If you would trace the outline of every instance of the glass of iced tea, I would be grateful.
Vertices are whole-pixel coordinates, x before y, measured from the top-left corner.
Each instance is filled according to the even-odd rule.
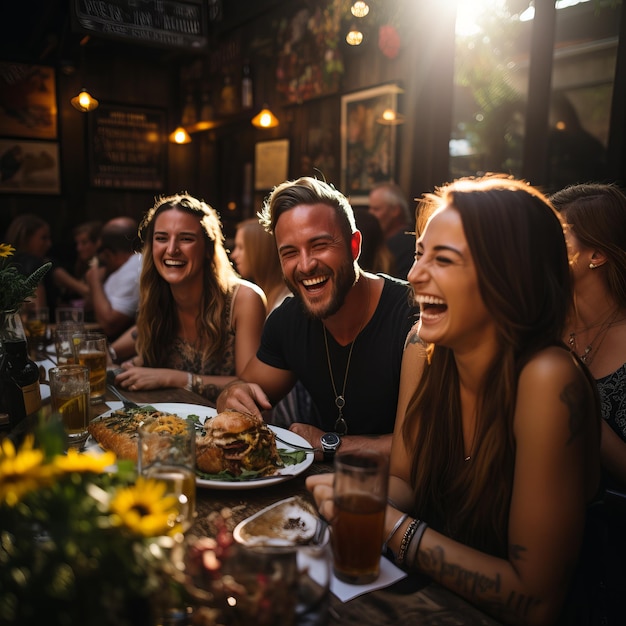
[[[333,552],[333,569],[337,578],[351,584],[365,584],[377,579],[380,572],[380,561],[383,541],[384,523],[387,500],[388,460],[385,455],[372,451],[364,451],[357,453],[348,453],[338,454],[335,458],[334,491],[335,516],[332,522],[331,540]]]
[[[180,523],[184,532],[191,527],[195,515],[196,483],[195,427],[191,420],[183,420],[173,428],[164,428],[157,422],[148,418],[138,428],[138,473],[145,477],[165,482],[167,486],[166,494],[176,496],[178,504],[178,515],[171,523]]]
[[[70,446],[82,447],[88,436],[88,428],[90,412],[90,404],[89,397],[90,391],[89,368],[76,364],[51,367],[49,372],[52,412],[60,415],[67,435]]]
[[[78,359],[80,364],[88,367],[90,374],[90,395],[92,404],[104,401],[106,386],[107,341],[106,336],[101,333],[85,333],[74,335],[73,340],[76,348]]]

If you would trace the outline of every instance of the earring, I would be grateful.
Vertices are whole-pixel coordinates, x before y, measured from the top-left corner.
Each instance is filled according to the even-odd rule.
[[[595,269],[600,266],[593,263],[590,263],[589,266],[589,268],[593,270],[594,269]]]

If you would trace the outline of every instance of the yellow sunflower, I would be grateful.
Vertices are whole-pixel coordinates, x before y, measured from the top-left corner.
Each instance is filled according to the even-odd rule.
[[[82,473],[93,473],[100,474],[106,471],[106,469],[115,464],[116,460],[116,455],[112,452],[108,451],[102,454],[94,454],[82,453],[74,448],[69,448],[66,455],[59,455],[54,458],[54,466],[65,473],[77,472]]]
[[[28,493],[44,485],[49,484],[54,473],[54,468],[43,464],[44,458],[43,452],[38,449],[33,449],[33,436],[27,436],[18,452],[12,441],[7,438],[1,442],[0,461],[0,502],[5,502],[8,506],[13,507]]]
[[[1,243],[0,246],[0,258],[6,258],[10,256],[15,252],[15,248],[10,245],[11,244]]]
[[[180,531],[180,525],[175,523],[178,512],[176,505],[177,499],[173,496],[166,496],[166,484],[160,481],[150,480],[139,477],[135,485],[119,489],[116,493],[111,503],[111,510],[116,518],[115,523],[125,526],[133,532],[146,537],[152,537],[162,535],[172,535]]]

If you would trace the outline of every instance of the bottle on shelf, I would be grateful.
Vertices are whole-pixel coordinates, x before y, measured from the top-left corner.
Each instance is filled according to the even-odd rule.
[[[27,417],[37,412],[41,407],[41,395],[39,379],[39,369],[36,363],[29,358],[26,338],[19,313],[5,314],[4,325],[0,334],[0,430],[10,430]]]
[[[242,108],[249,109],[253,107],[253,83],[250,65],[248,60],[245,60],[242,71],[241,93],[242,101]]]

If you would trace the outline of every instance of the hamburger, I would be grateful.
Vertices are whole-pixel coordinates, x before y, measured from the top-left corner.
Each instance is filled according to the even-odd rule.
[[[273,475],[277,468],[284,467],[278,451],[274,434],[261,418],[230,409],[228,409],[205,421],[202,432],[198,434],[196,441],[196,462],[198,470],[211,474],[218,474],[224,471],[238,477],[244,472],[257,472],[260,476]]]

